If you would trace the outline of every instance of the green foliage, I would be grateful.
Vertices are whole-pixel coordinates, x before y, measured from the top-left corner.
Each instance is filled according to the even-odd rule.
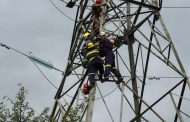
[[[16,93],[15,101],[6,96],[3,98],[5,102],[9,102],[10,104],[10,108],[6,106],[7,105],[3,102],[0,103],[0,122],[48,122],[49,118],[48,112],[49,110],[49,108],[45,108],[39,115],[35,117],[35,112],[33,108],[29,106],[29,102],[28,102],[25,100],[27,92],[24,87],[20,84],[18,84],[19,88],[19,90],[17,94]]]
[[[67,118],[68,119],[63,122],[77,122],[77,121],[79,118],[77,116],[78,111],[76,109],[70,108]]]
[[[6,122],[8,117],[9,117],[10,114],[9,109],[8,110],[2,101],[0,104],[0,122]]]
[[[25,94],[27,94],[27,92],[24,87],[20,84],[19,85],[20,87],[19,91],[16,96],[16,101],[13,101],[13,105],[11,115],[11,120],[19,122],[23,122],[23,121],[25,122],[31,120],[34,115],[34,110],[30,107],[28,102],[25,102]]]
[[[33,122],[48,122],[49,120],[49,115],[48,114],[49,108],[45,108],[42,112],[41,114],[36,117],[34,117]]]

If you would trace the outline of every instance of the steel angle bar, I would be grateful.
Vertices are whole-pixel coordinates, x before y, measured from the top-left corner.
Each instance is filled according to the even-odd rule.
[[[151,110],[153,106],[154,106],[161,100],[165,97],[172,91],[176,88],[182,83],[185,82],[186,79],[184,79],[182,80],[175,85],[167,92],[157,100],[152,104],[145,110],[142,112],[137,116],[130,121],[131,122],[133,122],[144,114],[149,110]],[[129,86],[125,85],[127,88],[131,89]],[[162,119],[160,119],[163,121],[166,121]],[[139,98],[141,99],[140,96]]]
[[[83,4],[82,6],[84,7],[80,8],[79,23],[78,24],[75,33],[76,31],[76,35],[73,39],[72,42],[72,46],[70,50],[71,54],[75,51],[76,45],[78,47],[77,51],[79,49],[80,45],[81,44],[77,45],[77,40],[79,39],[80,33],[81,33],[83,29],[82,28],[83,21],[83,17],[86,6],[88,2],[88,0],[85,0],[84,6]],[[70,54],[69,57],[70,58],[72,58]]]
[[[112,2],[110,2],[110,6],[113,8],[114,7],[112,6],[117,6]],[[121,23],[125,30],[127,31],[127,29],[121,20]],[[120,8],[116,8],[121,12],[122,12],[122,14],[126,15],[119,9]],[[113,13],[117,13],[115,9],[112,10],[115,12]],[[117,14],[118,19],[119,17],[119,15]],[[114,5],[112,5],[112,4],[113,4]]]
[[[134,16],[138,14],[134,12],[134,14],[128,14],[124,16],[121,16],[121,18],[123,18],[127,16],[128,17]],[[139,15],[144,14],[151,13],[155,11],[143,11],[145,12],[140,12]],[[117,17],[113,19],[119,18]]]
[[[175,48],[172,41],[168,31],[162,18],[158,12],[159,16],[159,19],[163,28],[170,43],[171,43],[171,47],[176,59],[183,74],[183,76],[187,78],[187,84],[190,90],[190,83],[189,78],[188,78],[184,68],[181,61]]]
[[[151,9],[158,11],[161,9],[158,7],[153,6],[148,4],[143,3],[145,2],[140,2],[133,0],[123,0],[123,1],[131,3],[137,5]]]
[[[148,37],[145,36],[140,30],[138,30],[141,34],[148,42],[152,44],[153,47],[159,52],[159,49],[153,43],[149,41]],[[167,58],[166,56],[161,53],[160,53],[163,56],[166,61],[169,61],[170,64],[177,70],[177,68],[175,67],[175,65],[172,64],[172,62],[171,62]],[[182,72],[178,70],[178,72],[180,72],[180,73],[183,76],[184,74]],[[139,40],[138,42],[141,43],[143,45]],[[182,64],[180,66],[182,65]],[[137,39],[136,39],[137,40]],[[143,47],[144,47],[144,46]],[[178,60],[178,59],[177,59]],[[186,75],[186,74],[185,75]]]
[[[129,104],[130,107],[134,113],[135,115],[135,110],[126,96],[122,91],[122,89],[118,86],[120,85],[117,85],[119,89],[123,95],[123,96],[128,104]],[[142,116],[143,119],[148,122],[148,120],[144,117]],[[126,84],[124,83],[123,83],[124,85]]]
[[[139,6],[137,10],[137,14],[134,19],[132,26],[133,27],[136,23],[138,19],[139,15],[140,11],[141,13],[142,6]],[[142,4],[144,1],[145,0],[141,0]]]
[[[150,40],[137,28],[137,29],[144,38],[148,41]],[[132,23],[126,16],[126,20],[132,24],[134,26],[135,26],[134,23]],[[117,8],[123,15],[125,15],[121,10]],[[114,3],[111,4],[116,5]],[[126,29],[126,28],[125,27],[125,29]],[[158,49],[157,48],[157,50],[158,50]]]
[[[68,72],[69,74],[70,64],[71,66],[70,62],[69,60],[65,69],[65,73],[63,75],[63,79],[62,77],[61,83],[56,94],[54,98],[55,98],[59,99],[60,97],[60,93],[61,95],[62,89],[63,88]]]
[[[131,28],[127,33],[129,35],[133,34],[133,33],[145,23],[154,13],[155,12],[150,13],[149,15],[136,25]]]
[[[175,101],[171,93],[169,93],[170,96],[174,107],[176,111],[177,116],[178,115],[180,122],[184,122],[184,121],[181,115],[179,110],[178,110],[176,105],[175,102]]]
[[[66,80],[67,74],[70,68],[70,62],[68,61],[65,71],[64,76],[63,74],[63,78],[57,92],[54,98],[57,99],[61,98],[62,96],[61,97],[62,90]],[[57,102],[55,102],[54,107],[52,111],[51,115],[52,117],[55,113],[57,106]]]
[[[127,65],[119,53],[118,54],[118,55],[125,66],[129,72],[130,74],[131,72]]]
[[[171,49],[171,45],[169,45],[168,54],[167,60],[168,59],[169,61],[170,57]],[[170,62],[167,62],[167,66],[169,63]]]
[[[158,30],[154,30],[155,33],[164,39],[168,42],[169,42],[165,36]]]
[[[75,74],[73,75],[76,75],[79,80],[80,78],[76,71],[74,70],[73,70]]]
[[[134,27],[136,22],[134,22],[134,23],[129,20],[123,12],[123,11],[118,8],[116,9],[119,10],[121,14],[123,14],[125,17],[127,22],[128,21],[131,25],[132,23],[132,27],[133,25]],[[113,2],[111,3],[115,6],[116,6]],[[125,28],[125,32],[127,30],[125,26],[124,25]],[[111,4],[110,5],[113,7]],[[139,30],[138,28],[137,30]],[[137,11],[137,13],[138,13],[138,12]],[[118,15],[118,17],[119,17],[119,16]],[[122,25],[123,25],[123,24],[122,23]]]
[[[78,21],[76,25],[75,23],[75,28],[74,28],[71,42],[70,48],[70,52],[72,52],[74,43],[76,39],[76,37],[78,30],[81,28],[82,24],[81,26],[82,22],[82,19],[80,19],[79,22]],[[77,16],[76,19],[78,16],[77,14]]]
[[[165,48],[162,50],[161,51],[162,54],[170,45],[171,44],[167,44]]]
[[[73,63],[75,58],[76,59],[78,55],[80,50],[80,48],[82,44],[83,40],[81,39],[79,42],[77,41],[76,40],[75,48],[73,48],[74,53],[75,52],[76,49],[76,52],[79,52],[77,53],[72,54],[74,55],[72,57],[68,57],[72,60]],[[79,31],[80,34],[82,32],[82,27]],[[80,35],[79,33],[77,39],[78,40]],[[77,42],[79,43],[77,45]]]
[[[71,50],[69,55],[69,59],[71,60],[75,57],[73,55],[75,54],[75,50],[79,50],[80,46],[77,45],[78,40],[80,35],[82,31],[82,22],[81,22],[77,25],[76,34],[73,40],[71,41],[73,41],[72,44]],[[82,41],[83,40],[79,41],[82,42]],[[77,47],[77,48],[76,49],[76,47]]]
[[[68,92],[79,83],[82,82],[83,83],[85,78],[87,74],[87,71],[82,78],[73,85],[60,96],[61,97],[65,95],[66,93],[67,95],[67,91]]]
[[[121,6],[126,3],[124,2],[122,3],[118,4],[120,5],[115,5],[115,6],[108,10],[108,12],[112,11],[117,8],[121,8],[119,7]]]
[[[174,93],[170,93],[176,96],[184,99],[190,102],[190,99],[183,97]]]
[[[131,72],[127,65],[124,61],[120,54],[118,52],[118,55],[125,66],[129,72],[130,74]],[[138,78],[140,82],[141,81],[142,83],[142,80],[137,76],[136,75],[137,80]]]
[[[148,67],[150,56],[150,52],[152,44],[150,43],[149,44],[148,50],[147,54],[145,67],[145,71],[143,75],[143,81],[141,91],[141,96],[139,97],[143,98],[144,93],[145,83],[147,75]],[[138,114],[140,114],[142,102],[140,99],[140,106],[139,104]],[[151,43],[152,42],[153,36],[153,32],[152,31],[150,37],[150,41]],[[155,25],[156,20],[154,15],[153,21],[153,25]],[[153,29],[151,30],[154,30],[154,26],[150,27]]]
[[[121,18],[130,17],[138,14],[135,12],[133,14],[129,14],[121,16]],[[140,14],[145,14],[155,12],[153,11],[145,11],[143,12],[138,13]],[[119,17],[115,14],[114,16],[106,20],[115,19],[119,19]],[[118,13],[120,13],[119,11]],[[125,18],[125,20],[126,20],[126,19]]]
[[[67,90],[62,94],[61,95],[60,97],[64,96],[66,94],[79,83],[82,81],[80,80],[78,81]]]
[[[99,92],[103,102],[110,117],[112,121],[113,122],[114,122],[114,120],[109,109],[103,96],[98,85],[99,84],[95,84],[98,86],[96,86]]]
[[[84,122],[82,120],[87,110],[87,106],[86,106],[84,111],[83,112],[81,117],[79,121],[80,122]]]
[[[154,32],[158,34],[159,36],[160,34],[160,38],[161,37],[167,41],[169,42],[167,38],[168,37],[165,37],[163,33],[154,25],[153,25],[155,29],[154,28]],[[148,24],[152,25],[152,24],[149,20],[150,23]]]
[[[155,33],[155,24],[151,24],[150,20],[148,20],[148,21],[151,31],[152,32],[154,37],[156,41],[156,43],[160,52],[161,52],[161,47],[159,42]],[[154,29],[152,29],[151,25],[152,27],[153,25]]]
[[[72,101],[71,101],[69,106],[66,111],[65,115],[63,117],[65,120],[67,116],[76,98],[78,93],[78,91],[81,87],[83,83],[84,82],[80,82],[80,83],[73,97]],[[86,73],[85,72],[85,74],[86,74]]]
[[[61,110],[59,109],[54,119],[55,121],[58,121],[60,117],[61,113]],[[56,119],[57,117],[57,120]]]
[[[177,110],[180,110],[183,98],[182,99],[183,96],[184,94],[187,82],[187,79],[189,78],[186,78],[183,84],[180,96],[182,96],[182,97],[180,97],[177,108]],[[174,122],[177,122],[178,117],[179,117],[177,113],[177,111],[175,117]]]
[[[84,4],[82,6],[82,4],[84,0],[82,0],[80,3],[80,8],[81,12],[80,10],[81,13],[79,17],[81,19],[83,16],[85,10],[87,6],[88,0],[85,0]]]
[[[151,10],[152,11],[149,11],[139,12],[138,15],[150,13],[155,12]],[[128,14],[127,16],[133,16],[138,14],[136,13],[132,14]]]
[[[71,67],[69,71],[71,72],[72,71],[76,69],[82,65],[76,65],[78,66]]]
[[[57,102],[61,112],[64,117],[65,112],[66,112],[62,105],[58,99],[56,99]]]
[[[190,118],[190,115],[187,114],[180,110],[180,112],[189,118]]]
[[[137,95],[139,94],[135,94],[137,93],[133,91],[132,88],[131,89],[128,85],[124,84],[129,90],[141,100],[142,100],[142,101],[149,109],[150,106],[139,96]],[[151,111],[163,121],[165,120],[156,112],[151,108],[150,109]],[[141,117],[142,116],[138,117],[139,115],[141,114],[137,115],[138,118],[135,117],[135,121],[137,119]]]
[[[128,41],[128,48],[129,60],[131,72],[132,90],[133,89],[136,94],[138,94],[137,82],[136,77],[136,66],[134,58],[134,53],[133,48],[134,38],[131,38],[131,41]],[[138,115],[139,104],[139,100],[137,96],[136,97],[134,93],[133,96],[134,100],[135,114]],[[130,5],[131,4],[127,3],[127,8],[128,6],[127,13],[128,14],[132,13],[130,11]],[[132,29],[130,22],[127,22],[127,27],[129,30],[133,30]],[[131,35],[133,36],[134,34],[128,34],[128,32],[126,32],[125,38],[129,38],[129,40]],[[137,122],[141,122],[141,121],[140,117],[138,120],[137,118]],[[130,20],[131,20],[131,17],[127,18]],[[142,23],[143,25],[143,21],[141,21]],[[138,46],[138,50],[139,52],[139,48]]]
[[[139,57],[140,48],[140,44],[138,44],[137,54],[136,59],[135,63],[134,61],[134,67],[135,65],[134,70],[134,74],[136,72],[138,59]],[[135,76],[137,77],[136,74]]]
[[[121,92],[121,96],[120,109],[120,117],[119,122],[122,122],[123,114],[123,107],[124,109],[123,104],[123,98],[124,98]],[[122,82],[121,91],[124,92],[124,86]]]
[[[164,0],[159,0],[159,5],[161,9],[162,7],[162,1]]]
[[[76,28],[77,20],[79,13],[79,7],[77,7],[76,18],[75,16],[75,21],[73,29],[72,40],[74,39],[75,35]],[[73,41],[71,41],[70,50],[70,52],[73,44]]]
[[[90,18],[91,12],[90,12],[86,15],[87,16],[83,18],[83,25],[89,24],[90,22],[90,20],[88,22],[88,18],[89,20]]]
[[[50,118],[52,121],[55,120],[55,119],[57,115],[57,114],[54,116],[55,113],[57,108],[57,101],[54,101],[54,106],[50,116]]]
[[[112,21],[114,20],[109,20],[118,28],[111,33],[115,33],[120,27],[114,22]],[[122,30],[121,32],[124,34],[124,32]],[[124,22],[124,24],[125,24],[125,23]]]
[[[140,46],[141,56],[141,63],[143,71],[143,75],[145,71],[144,66],[143,54],[141,44],[139,42]]]
[[[179,71],[175,66],[176,65],[172,65],[174,64],[168,60],[163,54],[159,54],[161,55],[165,58],[163,60],[162,57],[158,56],[154,51],[150,50],[151,53],[165,63],[168,61],[169,61],[169,65],[167,66],[171,67],[171,68],[182,76],[183,76],[182,72]],[[148,50],[148,47],[143,44],[136,38],[135,39],[136,41],[141,44],[144,48]]]

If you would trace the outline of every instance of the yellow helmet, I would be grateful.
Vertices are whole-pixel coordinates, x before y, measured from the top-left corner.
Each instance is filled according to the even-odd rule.
[[[87,32],[83,34],[83,38],[86,39],[90,34],[91,33]]]
[[[95,45],[91,42],[89,43],[88,43],[87,47],[90,48],[94,47]]]

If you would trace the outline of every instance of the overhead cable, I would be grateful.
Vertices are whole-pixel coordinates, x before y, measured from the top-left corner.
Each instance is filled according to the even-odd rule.
[[[66,14],[62,11],[50,0],[48,0],[54,7],[66,17],[72,21],[74,21],[74,19],[73,19]]]

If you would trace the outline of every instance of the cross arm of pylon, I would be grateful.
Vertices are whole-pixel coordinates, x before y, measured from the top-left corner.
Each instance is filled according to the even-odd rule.
[[[158,11],[160,11],[161,7],[158,7],[144,3],[143,0],[141,2],[133,0],[123,0],[123,1],[131,3],[137,5],[151,9]]]

